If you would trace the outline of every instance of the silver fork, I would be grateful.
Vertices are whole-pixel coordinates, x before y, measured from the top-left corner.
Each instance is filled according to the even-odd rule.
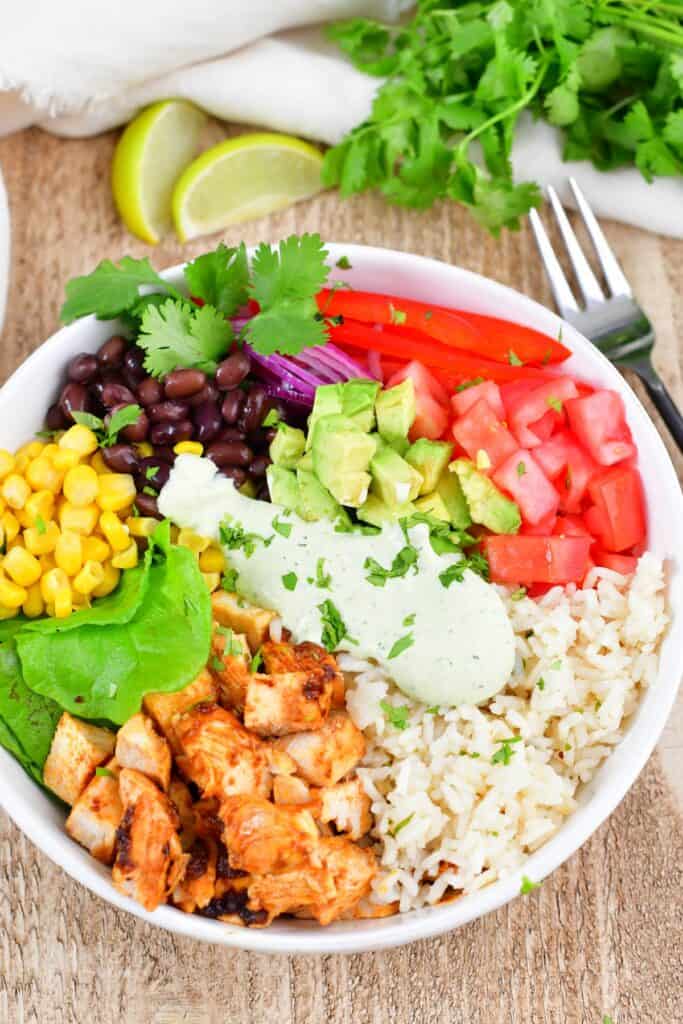
[[[583,308],[579,306],[557,258],[537,210],[531,210],[529,219],[559,314],[590,340],[619,368],[630,368],[638,374],[679,448],[683,452],[683,416],[653,366],[650,356],[655,340],[654,330],[647,316],[635,300],[628,282],[598,223],[576,181],[569,177],[569,183],[609,288],[610,296],[605,295],[582,250],[554,188],[548,187],[548,196],[584,300]]]

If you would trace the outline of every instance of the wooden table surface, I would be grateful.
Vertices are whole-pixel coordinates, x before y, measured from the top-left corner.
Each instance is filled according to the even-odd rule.
[[[672,1024],[683,1019],[683,822],[681,816],[681,761],[683,722],[680,700],[677,715],[651,761],[620,807],[587,844],[533,894],[443,938],[384,953],[339,957],[266,957],[207,946],[167,934],[118,911],[75,883],[38,851],[0,813],[0,1024],[289,1024],[409,1024],[601,1024],[606,1014],[617,1024]],[[63,142],[33,129],[0,142],[0,160],[9,193],[13,231],[13,272],[7,318],[0,346],[0,382],[54,329],[66,279],[91,270],[101,258],[149,254],[150,250],[127,235],[113,211],[108,184],[114,136]],[[514,287],[550,305],[550,298],[528,228],[493,241],[456,206],[441,206],[428,213],[398,210],[371,196],[343,202],[328,193],[280,215],[227,232],[226,240],[275,240],[293,231],[316,230],[329,240],[364,242],[416,252],[464,266]],[[683,244],[609,223],[606,232],[657,328],[656,362],[672,390],[682,402]],[[171,240],[151,254],[158,268],[192,257],[206,247],[205,240],[183,247]]]

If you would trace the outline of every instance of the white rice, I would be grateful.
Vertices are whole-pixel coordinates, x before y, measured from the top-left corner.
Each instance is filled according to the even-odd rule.
[[[401,912],[438,902],[448,890],[472,892],[519,868],[527,855],[549,839],[575,807],[575,794],[622,737],[624,722],[636,707],[641,690],[656,679],[657,647],[667,624],[662,563],[646,553],[632,578],[601,568],[592,571],[586,589],[556,587],[539,600],[512,600],[510,590],[500,587],[516,636],[518,658],[514,676],[507,687],[485,707],[463,706],[437,715],[404,696],[378,666],[342,653],[338,662],[348,675],[347,705],[353,720],[364,732],[369,746],[359,774],[372,802],[374,833],[381,870],[374,884],[373,901],[384,904],[398,901]],[[408,708],[406,729],[391,726],[379,702]],[[509,745],[509,763],[491,761],[506,737],[521,736],[521,740]]]

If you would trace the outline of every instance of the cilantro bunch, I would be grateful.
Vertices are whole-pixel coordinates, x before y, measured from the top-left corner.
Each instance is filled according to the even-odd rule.
[[[244,245],[229,248],[223,244],[185,266],[184,274],[187,291],[198,304],[162,278],[146,259],[122,258],[118,264],[104,259],[91,274],[70,280],[66,287],[66,300],[60,314],[65,324],[90,313],[101,319],[121,318],[134,334],[137,343],[145,352],[144,369],[158,378],[177,368],[195,367],[211,374],[236,341],[247,341],[257,353],[268,355],[275,352],[294,355],[306,347],[327,343],[325,322],[319,313],[315,297],[327,280],[330,271],[326,264],[327,253],[318,234],[292,235],[273,249],[264,242],[257,247],[250,265]],[[238,316],[251,298],[258,304],[258,313],[248,318],[238,334],[230,319]]]
[[[378,92],[369,118],[326,154],[323,172],[326,185],[339,185],[343,196],[377,187],[390,202],[423,209],[438,199],[452,198],[467,206],[479,222],[496,234],[502,226],[519,227],[519,217],[541,201],[535,182],[514,183],[510,158],[517,120],[524,109],[564,130],[564,159],[589,160],[603,171],[634,163],[646,177],[683,175],[683,1],[677,0],[418,0],[417,11],[411,22],[395,30],[368,19],[355,19],[334,25],[328,32],[361,71],[388,78]]]

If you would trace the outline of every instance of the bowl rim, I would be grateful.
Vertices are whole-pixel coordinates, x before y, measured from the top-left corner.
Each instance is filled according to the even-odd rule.
[[[621,771],[611,771],[609,783],[600,779],[600,771],[584,790],[590,794],[545,844],[528,856],[520,869],[482,889],[446,904],[367,921],[341,922],[324,928],[302,920],[286,926],[275,924],[263,930],[236,927],[183,912],[166,904],[151,913],[113,888],[108,871],[61,831],[29,803],[16,796],[1,767],[14,760],[0,748],[0,804],[19,828],[46,855],[79,882],[110,903],[164,930],[209,942],[256,952],[287,954],[355,953],[395,947],[420,939],[439,936],[502,906],[518,895],[523,874],[539,882],[577,851],[618,805],[640,773],[658,741],[675,700],[683,668],[683,643],[679,644],[675,674],[662,680],[660,664],[656,683],[644,693],[623,739],[601,765],[601,769],[618,759]],[[639,440],[646,437],[663,490],[679,509],[678,519],[683,523],[683,498],[678,480],[661,437],[633,391],[604,356],[574,328],[539,303],[520,292],[478,273],[434,259],[403,251],[353,243],[330,242],[326,244],[332,266],[344,254],[363,276],[363,263],[380,262],[385,269],[413,266],[458,278],[461,285],[483,288],[492,304],[517,306],[514,321],[536,326],[540,318],[557,333],[560,329],[573,352],[588,353],[625,399],[628,417]],[[36,365],[60,347],[76,325],[97,324],[92,315],[57,330],[27,357],[0,388],[0,410],[5,398],[21,394]],[[174,283],[181,278],[184,262],[159,272]],[[618,757],[627,745],[628,757]],[[683,622],[677,631],[683,633]]]

